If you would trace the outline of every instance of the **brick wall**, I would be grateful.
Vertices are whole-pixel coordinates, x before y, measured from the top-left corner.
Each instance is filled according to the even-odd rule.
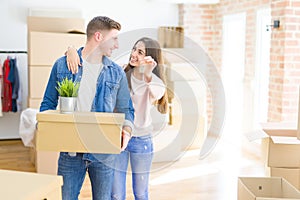
[[[216,36],[221,32],[216,28],[218,23],[220,23],[219,20],[216,20],[216,12],[215,5],[208,5],[204,6],[192,4],[180,4],[179,7],[179,25],[184,27],[184,32],[185,36],[189,38],[198,43],[201,48],[206,52],[213,62],[217,61],[216,60],[212,53],[216,51],[221,45],[220,41],[215,40]],[[212,100],[211,95],[209,90],[207,90],[207,111],[208,123],[210,124],[212,116]],[[219,67],[221,65],[215,65]],[[212,83],[206,83],[209,85]]]
[[[278,30],[272,30],[270,61],[269,111],[268,116],[268,121],[295,121],[297,117],[298,97],[298,86],[300,83],[300,54],[299,46],[300,30],[300,0],[220,0],[220,3],[215,5],[191,5],[183,4],[179,5],[179,24],[185,28],[185,35],[199,43],[212,59],[219,71],[221,71],[222,59],[222,24],[223,16],[242,12],[246,12],[246,34],[245,57],[245,85],[250,87],[250,83],[254,78],[255,73],[256,27],[256,11],[261,8],[271,7],[273,19],[280,19],[282,27]],[[208,116],[211,116],[211,112],[210,99],[208,99]]]
[[[279,29],[273,29],[272,34],[272,39],[270,57],[270,73],[269,112],[268,117],[270,121],[295,121],[298,114],[297,110],[298,106],[298,87],[300,83],[300,31],[300,1],[296,0],[286,0],[276,1],[274,0],[271,5],[272,11],[272,20],[280,20],[281,25]]]

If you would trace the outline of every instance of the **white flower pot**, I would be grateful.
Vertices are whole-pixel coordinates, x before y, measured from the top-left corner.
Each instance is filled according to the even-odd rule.
[[[76,97],[60,97],[60,113],[66,114],[69,113],[73,113],[75,111],[77,99]]]

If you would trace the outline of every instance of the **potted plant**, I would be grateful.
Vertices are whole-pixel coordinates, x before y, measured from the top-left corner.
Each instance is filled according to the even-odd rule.
[[[63,113],[71,113],[75,110],[78,93],[80,83],[78,82],[73,82],[73,80],[66,77],[61,82],[57,82],[58,86],[56,89],[58,91],[60,98],[60,112]]]

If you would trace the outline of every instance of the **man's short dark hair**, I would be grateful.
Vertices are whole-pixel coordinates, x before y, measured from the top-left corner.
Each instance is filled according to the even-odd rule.
[[[95,32],[103,30],[110,30],[115,29],[120,30],[121,28],[121,24],[113,20],[108,17],[104,16],[98,16],[96,17],[95,17],[88,23],[86,31],[87,37],[88,38],[90,38]]]

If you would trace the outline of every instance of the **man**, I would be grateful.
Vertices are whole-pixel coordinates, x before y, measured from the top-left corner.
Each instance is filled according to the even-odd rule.
[[[114,112],[125,113],[125,121],[122,132],[122,149],[125,149],[131,136],[132,125],[134,117],[134,112],[131,101],[126,76],[122,68],[106,57],[109,57],[114,49],[118,48],[118,33],[121,28],[119,23],[107,17],[99,16],[91,20],[87,27],[87,40],[85,46],[77,50],[83,67],[79,67],[77,74],[73,74],[68,70],[66,58],[65,56],[58,59],[53,66],[43,100],[41,104],[40,111],[56,109],[58,101],[58,93],[55,88],[57,85],[57,81],[60,81],[67,77],[80,82],[80,86],[78,94],[77,110],[81,111],[104,112]],[[105,200],[111,198],[111,190],[113,181],[114,165],[116,155],[110,154],[75,153],[61,152],[58,163],[58,175],[62,175],[64,183],[62,188],[63,200],[77,200],[85,177],[86,171],[88,171],[91,182],[93,200]]]

